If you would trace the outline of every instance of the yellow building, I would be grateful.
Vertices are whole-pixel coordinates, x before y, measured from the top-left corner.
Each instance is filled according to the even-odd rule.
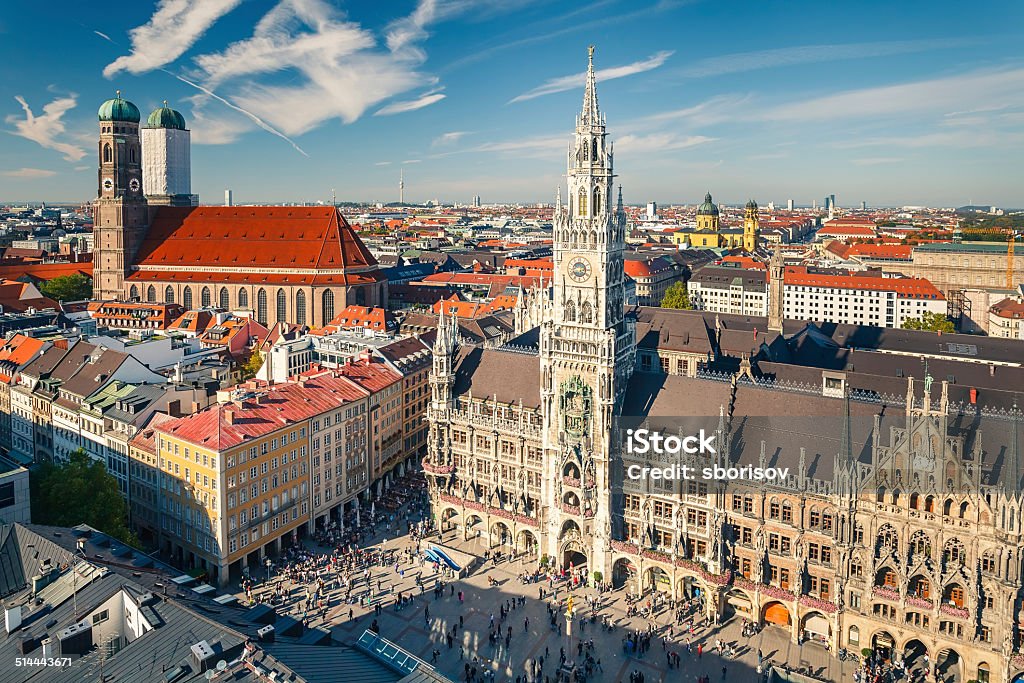
[[[749,253],[754,253],[759,245],[760,238],[759,227],[758,204],[751,198],[747,203],[745,209],[743,232],[743,248]]]
[[[696,217],[696,225],[694,229],[676,231],[673,235],[674,244],[686,244],[694,248],[731,249],[744,247],[744,229],[736,228],[722,228],[720,221],[720,213],[717,205],[713,202],[711,194],[707,192],[703,203],[698,207]]]

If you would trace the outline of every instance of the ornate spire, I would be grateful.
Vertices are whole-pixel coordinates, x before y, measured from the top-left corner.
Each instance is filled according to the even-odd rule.
[[[586,78],[586,84],[582,110],[580,121],[580,125],[599,125],[601,123],[596,91],[596,79],[593,62],[594,46],[592,45],[588,47],[588,70]]]

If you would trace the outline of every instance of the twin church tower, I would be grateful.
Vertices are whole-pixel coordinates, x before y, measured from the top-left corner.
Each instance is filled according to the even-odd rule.
[[[149,207],[164,206],[195,206],[199,199],[191,193],[190,164],[190,133],[181,114],[165,105],[150,113],[145,126],[140,126],[140,111],[134,104],[122,98],[119,90],[117,96],[103,103],[98,112],[100,130],[98,156],[99,160],[97,197],[94,207],[94,286],[98,300],[123,299],[125,275],[142,242],[151,219]]]

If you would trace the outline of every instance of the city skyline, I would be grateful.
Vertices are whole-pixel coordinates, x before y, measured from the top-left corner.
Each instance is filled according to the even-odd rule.
[[[565,155],[565,110],[579,108],[587,44],[594,43],[602,107],[617,130],[618,171],[627,203],[697,203],[708,189],[724,203],[810,201],[834,191],[841,205],[1024,205],[1014,172],[1024,141],[1024,68],[1010,34],[990,36],[970,28],[979,16],[1010,27],[1021,9],[998,1],[965,8],[952,4],[927,16],[873,2],[811,18],[805,8],[743,8],[744,17],[710,3],[656,2],[640,8],[613,0],[557,7],[528,0],[513,2],[328,3],[315,0],[241,3],[237,0],[182,3],[167,1],[130,7],[104,18],[71,3],[19,8],[0,20],[9,97],[0,108],[5,136],[0,136],[0,201],[84,201],[95,197],[95,109],[118,88],[146,114],[165,99],[183,113],[193,134],[193,188],[206,203],[220,203],[225,187],[234,190],[236,202],[329,201],[334,188],[340,201],[397,201],[401,171],[408,201],[470,202],[475,194],[485,203],[552,201]],[[40,44],[72,47],[40,53]]]

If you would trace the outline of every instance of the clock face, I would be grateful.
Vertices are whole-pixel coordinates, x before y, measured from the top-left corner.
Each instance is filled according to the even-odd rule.
[[[110,178],[105,178],[102,183],[103,189],[108,191],[113,188],[113,180]]]
[[[133,192],[138,192],[140,187],[140,181],[136,178],[132,178],[129,182],[129,189]]]
[[[592,271],[590,263],[585,258],[577,257],[569,262],[568,272],[569,276],[576,282],[582,282],[588,279]]]

